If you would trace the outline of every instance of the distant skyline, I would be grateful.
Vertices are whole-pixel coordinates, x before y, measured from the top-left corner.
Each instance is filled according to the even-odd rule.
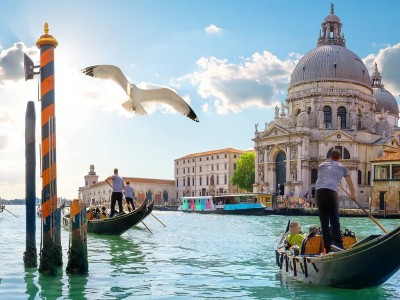
[[[226,148],[245,150],[253,148],[254,126],[258,122],[261,128],[273,119],[275,106],[285,100],[291,73],[298,60],[306,53],[315,48],[321,24],[330,11],[330,1],[311,0],[287,1],[244,0],[232,1],[135,0],[129,1],[0,1],[0,197],[8,199],[25,197],[25,182],[24,118],[27,100],[35,100],[37,124],[36,143],[40,144],[40,104],[37,100],[38,78],[24,82],[22,53],[26,52],[38,65],[40,53],[34,42],[43,34],[43,23],[49,23],[50,33],[60,42],[55,52],[58,196],[72,199],[78,196],[78,187],[82,186],[90,165],[94,164],[100,180],[104,180],[117,166],[122,176],[167,179],[174,179],[174,159],[193,153]],[[371,71],[375,61],[383,77],[382,83],[399,101],[400,85],[400,38],[397,21],[400,4],[396,1],[342,1],[334,1],[335,14],[341,19],[347,48],[356,53]],[[166,107],[151,105],[145,109],[151,113],[147,116],[138,116],[125,112],[121,105],[128,97],[114,82],[86,77],[80,69],[96,64],[114,64],[121,68],[131,82],[142,88],[169,87],[184,97],[198,115],[200,123],[196,123]],[[39,146],[37,146],[37,194],[40,198],[41,186],[39,163]]]

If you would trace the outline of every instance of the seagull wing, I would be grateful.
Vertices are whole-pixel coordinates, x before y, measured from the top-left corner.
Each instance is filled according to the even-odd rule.
[[[148,90],[144,90],[134,86],[133,91],[133,95],[131,95],[131,98],[136,98],[134,99],[141,103],[144,102],[157,102],[169,105],[177,111],[184,115],[185,115],[194,121],[199,122],[196,114],[190,106],[185,102],[183,98],[173,91],[167,88],[156,89]]]
[[[84,69],[82,71],[84,74],[90,76],[103,79],[110,79],[114,81],[123,88],[124,91],[128,94],[129,94],[130,88],[130,84],[129,82],[123,73],[120,68],[113,65],[97,65],[95,66],[91,66]]]

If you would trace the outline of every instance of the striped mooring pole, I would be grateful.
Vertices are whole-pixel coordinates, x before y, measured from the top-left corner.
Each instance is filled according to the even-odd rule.
[[[36,44],[40,49],[40,77],[41,83],[40,87],[41,103],[41,125],[42,147],[42,168],[41,172],[42,182],[42,246],[40,256],[40,261],[39,272],[52,274],[56,274],[57,270],[56,267],[62,265],[62,259],[61,238],[57,226],[57,196],[56,155],[56,130],[55,107],[55,86],[54,63],[54,49],[59,44],[53,36],[48,34],[49,28],[47,22],[44,25],[44,34],[37,40]]]
[[[87,240],[86,210],[86,205],[79,200],[75,199],[71,204],[70,211],[70,240],[68,260],[66,271],[69,274],[87,274],[88,272]]]
[[[30,100],[27,104],[25,123],[25,158],[26,162],[25,171],[25,188],[26,210],[26,250],[23,257],[25,267],[37,267],[36,230],[36,214],[35,210],[36,198],[36,188],[35,184],[36,178],[36,162],[35,139],[35,135],[36,119],[34,102]]]

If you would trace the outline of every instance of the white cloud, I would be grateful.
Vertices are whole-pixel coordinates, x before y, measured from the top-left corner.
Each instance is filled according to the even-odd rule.
[[[202,106],[202,111],[204,112],[208,112],[209,110],[209,104],[208,103],[204,103]]]
[[[223,29],[213,24],[211,24],[204,29],[207,34],[217,34],[223,31]]]
[[[187,81],[197,87],[198,94],[204,99],[210,99],[214,101],[214,107],[218,114],[225,114],[231,112],[237,113],[248,107],[255,106],[260,108],[264,108],[274,106],[276,102],[280,101],[279,97],[286,93],[289,81],[290,75],[296,63],[291,59],[281,60],[268,51],[261,53],[254,53],[251,57],[243,58],[241,63],[237,64],[229,63],[227,59],[219,59],[215,57],[201,58],[197,61],[198,69],[192,73],[183,76],[177,79],[177,81]]]
[[[398,44],[384,48],[379,50],[378,54],[371,54],[366,57],[363,60],[371,74],[374,69],[374,62],[376,62],[379,70],[382,76],[382,82],[387,90],[391,92],[394,96],[398,96],[400,92],[400,42]]]

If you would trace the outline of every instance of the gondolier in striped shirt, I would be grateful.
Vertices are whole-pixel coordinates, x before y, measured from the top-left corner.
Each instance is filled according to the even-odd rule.
[[[124,184],[122,179],[118,174],[118,170],[116,167],[114,170],[114,175],[109,177],[105,180],[109,185],[112,180],[112,187],[113,189],[111,197],[111,210],[110,217],[113,217],[115,209],[115,205],[118,201],[119,213],[123,212],[122,200],[123,196],[122,192],[124,188]]]
[[[336,190],[342,178],[344,177],[349,187],[351,198],[355,200],[355,189],[349,171],[346,166],[338,162],[341,157],[341,150],[334,148],[331,153],[331,159],[328,160],[320,164],[318,168],[318,178],[316,182],[316,198],[323,238],[326,253],[331,252],[331,245],[344,249],[340,230],[339,215],[339,210],[338,195]]]

